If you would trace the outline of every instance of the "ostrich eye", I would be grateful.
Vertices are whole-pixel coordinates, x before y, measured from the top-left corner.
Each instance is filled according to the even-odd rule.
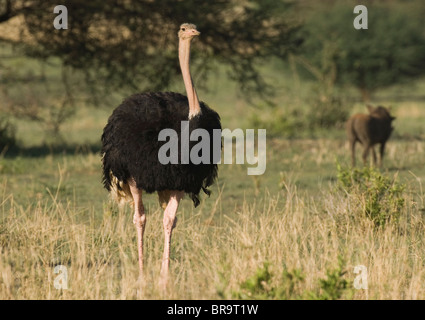
[[[183,28],[180,29],[183,31],[187,30],[183,27]]]

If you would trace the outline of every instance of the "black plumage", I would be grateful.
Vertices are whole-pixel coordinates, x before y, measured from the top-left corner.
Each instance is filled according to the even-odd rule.
[[[213,129],[221,129],[220,118],[218,114],[204,103],[200,101],[201,113],[189,120],[189,133],[198,128],[206,129],[210,136],[210,163],[194,165],[191,161],[187,164],[180,164],[181,121],[188,121],[189,109],[187,97],[178,93],[168,92],[133,94],[113,111],[103,132],[102,141],[103,183],[105,188],[109,191],[114,187],[121,189],[121,185],[113,186],[114,180],[112,175],[116,177],[119,182],[126,184],[132,177],[138,188],[150,193],[158,191],[171,190],[183,191],[191,197],[195,206],[199,205],[199,195],[201,190],[209,195],[208,187],[213,183],[217,176],[217,164],[213,163]],[[158,159],[159,148],[167,141],[158,141],[158,135],[160,131],[167,128],[175,130],[179,138],[179,164],[161,164]],[[190,142],[189,150],[198,142]]]

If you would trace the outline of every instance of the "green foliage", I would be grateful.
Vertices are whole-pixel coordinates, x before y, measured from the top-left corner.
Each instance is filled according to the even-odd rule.
[[[368,12],[368,30],[356,30],[353,26],[353,21],[356,16],[353,12],[353,7],[359,3],[355,1],[350,1],[343,4],[328,5],[317,8],[311,18],[307,19],[303,29],[305,40],[302,50],[304,59],[309,61],[310,66],[324,72],[331,70],[334,63],[337,73],[335,79],[337,83],[354,85],[364,93],[364,98],[368,98],[368,92],[423,75],[425,71],[423,64],[425,57],[425,35],[423,31],[423,19],[424,9],[422,1],[412,1],[408,4],[399,2],[387,3],[378,2],[367,4]]]
[[[316,99],[312,101],[311,106],[308,113],[307,121],[306,125],[310,128],[323,128],[342,127],[345,122],[348,118],[349,112],[348,104],[344,102],[341,98],[334,97],[325,100],[321,99]]]
[[[397,182],[396,176],[392,179],[382,174],[376,169],[369,167],[365,167],[362,169],[345,169],[338,165],[338,179],[340,187],[357,201],[362,204],[362,210],[364,215],[373,221],[376,227],[382,227],[389,223],[398,223],[402,210],[405,205],[405,200],[402,195],[406,186]]]
[[[316,300],[336,300],[341,299],[346,292],[348,292],[348,281],[345,279],[343,277],[346,272],[344,269],[345,261],[340,257],[338,257],[338,267],[334,269],[326,271],[326,279],[319,279],[319,283],[320,287],[319,293],[313,293],[315,292],[308,293],[311,299]]]
[[[300,108],[277,108],[270,110],[266,113],[258,114],[253,114],[250,119],[250,126],[257,128],[266,128],[268,136],[272,136],[290,138],[306,137],[319,130],[324,129],[341,128],[347,119],[349,114],[349,105],[341,98],[334,97],[326,100],[318,98],[308,99],[308,104]]]
[[[342,277],[347,273],[344,270],[345,261],[340,256],[338,259],[338,267],[334,269],[330,269],[326,270],[326,278],[317,280],[318,286],[313,290],[302,290],[301,288],[305,281],[305,277],[299,268],[289,271],[284,269],[278,283],[269,269],[270,265],[268,262],[265,262],[262,267],[258,268],[254,275],[250,277],[240,284],[239,290],[233,292],[232,297],[236,299],[273,300],[286,300],[299,299],[322,300],[337,300],[343,298],[343,296],[349,293],[348,281]]]
[[[272,299],[276,296],[275,288],[271,286],[272,275],[269,269],[269,263],[265,262],[262,267],[258,268],[255,274],[243,282],[240,286],[240,291],[233,293],[233,296],[238,299],[253,299],[257,300]]]
[[[28,55],[42,60],[52,57],[58,57],[65,65],[85,72],[87,86],[94,83],[107,91],[121,89],[133,92],[137,90],[167,90],[180,73],[177,58],[177,32],[180,24],[187,22],[194,23],[202,33],[193,51],[194,70],[198,79],[205,81],[209,73],[215,69],[214,61],[230,67],[229,76],[240,84],[240,88],[246,93],[262,94],[268,87],[258,70],[258,59],[263,60],[272,56],[283,57],[286,53],[299,45],[300,41],[296,33],[299,23],[294,20],[290,12],[292,5],[289,1],[257,0],[229,1],[184,1],[166,0],[156,1],[144,0],[110,1],[97,0],[87,1],[67,1],[69,29],[57,30],[51,26],[54,16],[52,10],[58,3],[54,0],[36,1],[24,0],[5,8],[4,21],[19,15],[23,17],[20,28],[35,38],[37,42],[33,43],[20,38],[14,40]]]
[[[259,128],[263,128],[267,130],[267,135],[269,136],[285,137],[289,138],[298,137],[303,130],[303,129],[307,127],[307,123],[305,123],[305,117],[302,111],[296,110],[281,110],[275,109],[268,112],[266,118],[254,113],[251,116],[250,123],[250,127]]]
[[[7,67],[0,65],[0,73],[3,73],[3,77],[0,77],[0,100],[3,102],[1,108],[5,115],[21,120],[28,120],[37,124],[45,131],[45,139],[49,142],[57,141],[60,136],[60,130],[64,123],[75,115],[76,109],[89,100],[90,93],[84,83],[81,72],[77,73],[69,68],[63,68],[58,62],[52,59],[47,62],[29,58],[15,51],[11,45],[6,45],[0,48],[0,54],[8,58],[8,63]]]

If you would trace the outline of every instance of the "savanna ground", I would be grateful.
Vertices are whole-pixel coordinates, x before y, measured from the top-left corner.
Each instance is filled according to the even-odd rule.
[[[246,165],[220,165],[218,182],[213,186],[211,198],[204,197],[200,206],[195,209],[187,198],[180,206],[177,226],[173,234],[171,260],[171,279],[168,292],[164,294],[159,290],[158,283],[163,247],[162,210],[158,207],[156,195],[145,195],[144,201],[148,213],[145,237],[145,282],[138,282],[136,232],[132,222],[132,209],[128,206],[121,210],[111,202],[101,184],[100,135],[109,115],[120,99],[100,108],[82,108],[62,129],[62,142],[53,147],[42,144],[48,139],[40,126],[23,120],[15,121],[20,149],[15,152],[4,150],[0,162],[0,299],[211,299],[254,298],[287,299],[308,298],[363,299],[425,299],[425,244],[424,235],[425,194],[423,188],[425,177],[425,101],[423,96],[425,81],[421,80],[410,88],[405,86],[391,88],[376,94],[376,101],[392,107],[396,129],[388,144],[382,175],[405,186],[399,198],[403,200],[398,212],[399,219],[378,228],[364,213],[366,194],[343,189],[338,179],[337,165],[348,168],[350,158],[343,128],[298,134],[301,138],[288,139],[274,135],[267,138],[267,170],[263,176],[248,176]],[[248,105],[237,95],[235,87],[222,74],[210,79],[210,91],[199,90],[200,97],[221,114],[223,128],[249,128],[254,113],[269,113],[268,109],[258,110]],[[294,96],[305,94],[292,86],[290,75],[268,71],[281,84],[276,98],[278,110],[293,107]],[[62,264],[68,269],[68,290],[57,290],[54,286],[54,267]],[[357,264],[367,266],[368,290],[352,288]],[[352,103],[350,113],[366,110],[364,103]],[[183,92],[182,85],[174,89]]]

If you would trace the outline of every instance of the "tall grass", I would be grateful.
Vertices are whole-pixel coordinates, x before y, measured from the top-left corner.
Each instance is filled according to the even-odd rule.
[[[149,213],[145,235],[145,280],[138,281],[136,238],[130,207],[119,211],[115,206],[105,203],[101,219],[97,218],[93,209],[80,209],[71,201],[57,202],[58,194],[41,195],[25,208],[16,202],[13,195],[4,192],[0,204],[0,299],[142,299],[170,298],[175,299],[205,299],[236,298],[235,293],[247,288],[244,284],[267,263],[269,275],[264,286],[271,288],[281,288],[285,277],[296,269],[302,280],[296,282],[288,298],[314,298],[327,296],[323,282],[331,276],[348,284],[338,297],[344,299],[424,299],[425,260],[424,221],[412,196],[404,193],[405,203],[398,224],[390,224],[377,229],[371,220],[356,212],[357,204],[334,186],[325,189],[321,200],[301,197],[295,185],[282,181],[282,192],[272,196],[266,196],[264,202],[245,202],[232,212],[216,213],[214,207],[210,214],[195,214],[190,216],[182,212],[173,235],[171,259],[171,280],[167,293],[161,293],[158,284],[163,245],[162,216],[160,210]],[[354,268],[358,264],[368,268],[368,290],[353,290]],[[54,268],[62,264],[68,269],[68,289],[56,290]],[[343,260],[342,271],[332,275],[331,271]],[[220,196],[216,204],[220,207]]]

